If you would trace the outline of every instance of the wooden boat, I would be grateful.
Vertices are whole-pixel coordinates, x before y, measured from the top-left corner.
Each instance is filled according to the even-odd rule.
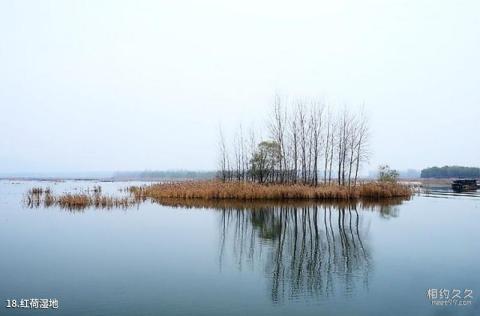
[[[476,191],[478,188],[477,180],[473,179],[461,179],[457,180],[453,180],[451,185],[452,189],[457,192],[468,191]]]

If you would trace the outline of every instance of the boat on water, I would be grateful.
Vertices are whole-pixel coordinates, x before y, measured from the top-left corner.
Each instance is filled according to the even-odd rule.
[[[452,181],[451,186],[453,190],[457,192],[470,191],[476,191],[478,188],[477,180],[473,179],[458,179],[460,180],[456,180]]]

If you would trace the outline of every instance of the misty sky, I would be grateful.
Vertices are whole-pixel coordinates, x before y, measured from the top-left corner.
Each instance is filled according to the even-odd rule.
[[[318,1],[207,0],[201,1],[0,1],[0,173],[163,169],[212,169],[216,168],[218,127],[221,122],[227,134],[240,124],[260,127],[265,124],[275,93],[293,97],[304,96],[317,97],[332,105],[357,107],[364,104],[371,121],[371,161],[365,170],[374,169],[382,162],[401,169],[450,164],[480,166],[480,149],[477,141],[480,130],[480,36],[480,1]]]

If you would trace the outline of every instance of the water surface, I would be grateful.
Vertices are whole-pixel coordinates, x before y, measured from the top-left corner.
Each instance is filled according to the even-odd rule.
[[[0,263],[0,296],[4,302],[8,299],[35,298],[58,298],[60,307],[56,310],[0,309],[0,314],[105,315],[414,315],[480,315],[480,307],[477,296],[480,292],[480,259],[478,242],[480,238],[480,199],[470,195],[433,194],[416,196],[410,201],[400,202],[351,204],[269,203],[193,203],[182,206],[172,202],[172,206],[146,202],[127,209],[102,209],[68,210],[56,208],[28,208],[21,203],[24,193],[33,186],[50,187],[55,193],[78,191],[100,184],[106,193],[121,194],[118,190],[133,183],[100,183],[83,181],[51,182],[22,182],[0,181],[0,248],[2,252]],[[471,289],[474,297],[470,306],[433,306],[425,291],[432,289]]]

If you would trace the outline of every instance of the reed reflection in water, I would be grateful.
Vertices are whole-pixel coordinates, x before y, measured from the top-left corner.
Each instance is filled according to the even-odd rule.
[[[368,289],[369,277],[373,267],[368,240],[368,223],[361,214],[368,210],[379,211],[382,217],[394,217],[398,215],[398,209],[390,204],[375,205],[355,204],[324,204],[299,206],[293,205],[282,206],[276,205],[251,208],[222,208],[220,222],[220,245],[219,258],[221,266],[228,251],[232,252],[239,269],[249,264],[253,268],[259,265],[263,266],[265,275],[269,283],[271,299],[275,302],[280,302],[286,299],[328,297],[338,295],[350,296],[358,289]]]
[[[171,199],[162,199],[149,199],[150,203],[177,208],[197,210],[202,208],[212,210],[220,214],[219,228],[220,236],[219,259],[220,268],[231,259],[240,270],[248,264],[253,269],[260,267],[269,283],[269,294],[273,302],[281,302],[287,299],[303,299],[329,297],[340,295],[352,296],[359,289],[368,289],[370,275],[374,267],[368,237],[369,220],[368,215],[374,212],[383,218],[398,217],[398,206],[404,199],[349,202],[321,204],[305,201],[255,201],[247,202],[235,200]],[[63,210],[76,213],[83,212],[90,207],[101,209],[121,208],[125,210],[131,206],[146,202],[146,199],[137,200],[126,197],[115,197],[103,196],[100,189],[93,188],[74,195],[66,194],[54,197],[49,189],[31,189],[24,199],[26,207],[33,208],[56,206]],[[67,199],[71,197],[84,197],[88,202],[77,204]],[[117,201],[129,201],[124,203],[117,203]]]

